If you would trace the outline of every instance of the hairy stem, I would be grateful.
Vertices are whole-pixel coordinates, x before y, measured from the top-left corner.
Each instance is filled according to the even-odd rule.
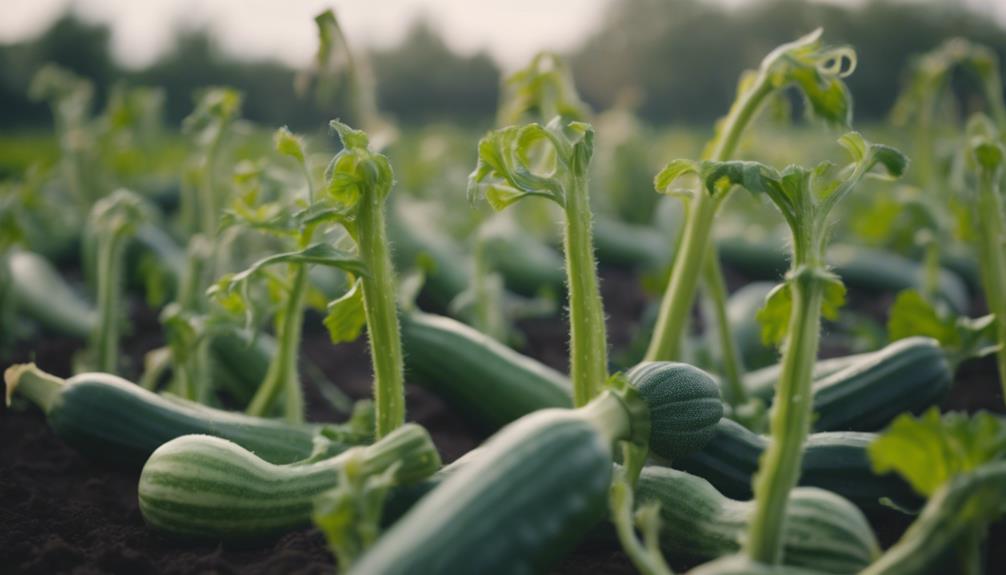
[[[393,266],[390,257],[386,233],[383,201],[379,194],[372,192],[362,196],[357,219],[358,233],[357,241],[360,255],[366,264],[368,275],[362,278],[363,298],[372,362],[375,375],[374,389],[376,428],[376,437],[380,439],[402,425],[405,419],[404,392],[404,368],[400,334],[395,297],[396,290]]]
[[[679,249],[673,263],[669,282],[664,293],[655,329],[645,357],[647,361],[675,360],[679,358],[681,343],[689,315],[694,302],[698,280],[703,265],[714,267],[720,279],[714,281],[723,282],[718,261],[705,263],[703,259],[710,260],[717,258],[715,250],[708,248],[715,214],[721,201],[702,190],[696,196],[689,207]],[[766,76],[759,76],[758,80],[732,107],[727,117],[722,131],[709,148],[706,159],[721,161],[729,159],[734,153],[742,135],[773,90]],[[725,341],[732,336],[729,329],[722,331],[720,337]],[[731,358],[727,362],[740,365],[738,360]],[[733,347],[727,344],[724,351]]]
[[[771,440],[760,462],[759,471],[754,481],[755,506],[746,541],[746,551],[753,560],[768,564],[778,563],[781,552],[786,507],[790,490],[796,485],[800,473],[804,442],[809,432],[812,410],[812,376],[818,345],[823,287],[821,280],[808,273],[800,273],[791,280],[792,307],[776,398],[772,407],[770,424]]]
[[[565,249],[570,323],[570,367],[575,407],[584,406],[601,392],[608,377],[607,344],[604,311],[598,285],[595,259],[592,238],[592,216],[589,204],[587,183],[585,178],[576,178],[566,197],[565,210],[564,251]]]

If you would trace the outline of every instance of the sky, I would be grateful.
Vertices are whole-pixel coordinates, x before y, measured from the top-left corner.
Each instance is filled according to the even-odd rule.
[[[70,6],[85,20],[109,24],[112,30],[112,49],[117,59],[126,66],[139,67],[150,63],[171,45],[176,28],[207,26],[225,52],[251,59],[273,58],[298,67],[309,61],[317,45],[312,17],[326,8],[334,8],[352,44],[387,48],[400,41],[417,18],[425,17],[453,50],[466,55],[485,50],[505,69],[516,69],[541,49],[561,51],[573,48],[599,26],[612,0],[4,0],[4,17],[0,19],[0,43],[17,42],[39,33]],[[947,0],[986,8],[1006,23],[1006,0]],[[729,5],[739,5],[760,0],[709,0]],[[858,4],[864,0],[827,0],[847,4]]]

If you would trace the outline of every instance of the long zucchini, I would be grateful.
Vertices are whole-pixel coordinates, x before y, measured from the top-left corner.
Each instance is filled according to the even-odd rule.
[[[841,495],[863,509],[880,508],[882,498],[888,498],[909,509],[920,501],[906,482],[893,475],[878,476],[873,473],[866,449],[876,436],[868,433],[854,432],[828,432],[811,434],[805,446],[800,485],[818,487]],[[750,499],[752,495],[752,478],[758,468],[759,460],[769,440],[728,419],[722,419],[717,426],[716,433],[703,449],[672,461],[675,467],[706,479],[726,496],[736,499]]]
[[[171,439],[188,434],[205,434],[228,439],[252,451],[265,460],[275,463],[288,463],[308,458],[315,450],[315,441],[322,441],[328,453],[337,453],[347,448],[349,443],[362,443],[368,438],[339,432],[331,426],[294,424],[215,409],[180,399],[170,399],[148,391],[120,377],[103,373],[84,373],[65,380],[42,371],[33,364],[22,364],[9,367],[5,373],[7,402],[16,393],[25,397],[44,411],[50,427],[63,441],[91,457],[116,464],[141,465],[153,451]]]
[[[463,415],[483,429],[494,430],[538,409],[572,406],[571,387],[566,376],[514,350],[462,323],[446,317],[418,312],[400,314],[401,334],[406,363],[406,378],[419,382],[448,401]]]
[[[221,438],[203,435],[189,435],[172,440],[156,450],[143,467],[138,488],[140,510],[148,525],[176,536],[205,539],[255,539],[273,536],[310,523],[314,498],[339,485],[341,468],[351,464],[365,476],[380,473],[395,465],[394,480],[398,483],[408,483],[422,480],[440,468],[439,456],[426,431],[416,424],[405,424],[371,446],[353,448],[332,458],[289,465],[272,465],[236,443]]]
[[[906,412],[918,413],[939,402],[951,388],[953,373],[945,353],[934,339],[920,337],[911,337],[894,342],[876,352],[820,361],[815,368],[815,382],[813,386],[815,419],[813,426],[815,431],[874,431],[884,427],[899,414]],[[763,374],[768,372],[754,374],[744,381],[751,384],[753,377],[758,383],[748,387],[751,394],[769,403],[772,398],[771,380]]]
[[[740,501],[725,497],[705,479],[680,471],[658,466],[647,466],[638,480],[636,495],[640,504],[652,501],[660,503],[661,524],[660,539],[661,547],[669,556],[708,560],[740,551],[742,541],[754,510],[754,502],[750,500]],[[798,487],[791,492],[787,510],[783,555],[786,565],[812,567],[824,572],[844,574],[859,572],[879,555],[879,547],[872,529],[860,510],[850,502],[830,492],[810,487]]]
[[[4,258],[8,261],[11,294],[17,311],[35,320],[49,331],[83,339],[89,337],[96,327],[98,320],[97,310],[73,290],[47,260],[41,256],[25,250],[13,250]]]

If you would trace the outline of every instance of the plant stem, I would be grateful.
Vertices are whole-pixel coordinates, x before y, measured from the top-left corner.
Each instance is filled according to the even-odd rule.
[[[122,235],[114,231],[110,233],[99,232],[97,256],[98,284],[97,288],[99,321],[97,330],[94,336],[92,351],[94,355],[92,359],[95,370],[110,373],[117,373],[121,312],[120,308],[122,275],[123,241]]]
[[[701,190],[692,201],[686,214],[686,220],[678,251],[673,263],[669,282],[664,294],[654,332],[645,357],[647,361],[668,361],[678,359],[687,321],[694,303],[698,280],[703,264],[714,268],[718,278],[714,283],[724,284],[714,248],[708,248],[715,214],[722,200],[711,196],[706,190]],[[760,75],[755,83],[732,107],[726,119],[723,130],[710,146],[707,158],[714,161],[728,160],[734,153],[742,135],[766,99],[774,90],[766,76]],[[720,336],[724,341],[732,337],[728,328]],[[725,359],[725,363],[740,364],[738,359]],[[736,349],[729,344],[723,349]],[[702,259],[711,260],[704,264]]]
[[[280,318],[277,334],[279,345],[276,355],[270,363],[266,376],[249,405],[247,411],[250,415],[265,416],[281,389],[286,388],[286,395],[284,401],[284,418],[292,422],[302,422],[304,418],[302,393],[297,363],[303,320],[303,310],[307,287],[308,265],[296,264],[296,270],[286,305]]]
[[[742,379],[744,371],[743,361],[737,348],[735,339],[732,335],[731,328],[727,312],[727,290],[722,273],[718,265],[718,258],[714,253],[707,258],[703,270],[703,280],[708,292],[709,297],[716,323],[716,332],[720,340],[721,360],[721,367],[725,382],[723,389],[725,401],[734,408],[744,404],[748,401],[747,389],[743,384]],[[716,251],[710,248],[711,253]]]
[[[7,405],[9,405],[16,388],[17,392],[26,397],[44,412],[48,414],[63,387],[65,380],[36,368],[35,363],[12,365],[4,373],[4,378],[6,389],[5,400]]]
[[[405,418],[404,395],[404,368],[400,334],[395,297],[396,290],[393,265],[390,258],[386,233],[383,200],[378,193],[372,191],[361,198],[357,220],[357,241],[360,255],[366,265],[368,275],[362,278],[363,298],[371,355],[375,376],[374,388],[376,429],[376,437],[380,439],[402,425]]]
[[[590,209],[587,183],[585,178],[575,178],[566,195],[565,210],[564,246],[566,263],[570,324],[570,367],[575,407],[584,406],[601,392],[608,377],[607,344],[604,311],[597,280],[596,264],[592,239],[592,214]]]
[[[978,226],[978,253],[985,293],[989,309],[996,316],[996,338],[1001,347],[997,353],[997,362],[1001,385],[1006,399],[1006,242],[1006,226],[1002,201],[999,195],[998,184],[999,173],[981,169],[979,174],[977,203],[974,212]]]
[[[795,486],[800,473],[804,442],[809,432],[812,410],[811,382],[818,346],[823,286],[822,281],[811,273],[798,273],[792,279],[789,287],[792,297],[792,307],[781,372],[770,421],[771,440],[760,462],[759,471],[754,481],[755,509],[749,528],[745,549],[753,560],[768,564],[775,564],[780,558],[786,507],[790,490]]]

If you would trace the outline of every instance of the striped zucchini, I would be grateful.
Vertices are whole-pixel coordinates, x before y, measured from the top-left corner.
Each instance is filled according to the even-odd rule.
[[[754,502],[733,500],[724,496],[706,480],[684,472],[656,466],[645,467],[637,484],[636,495],[640,504],[652,501],[660,503],[661,525],[660,539],[662,549],[671,556],[707,560],[738,552],[754,508]],[[879,555],[879,547],[869,523],[857,507],[835,494],[817,488],[799,487],[791,492],[787,510],[783,557],[787,565],[810,567],[829,573],[854,573],[865,567]]]
[[[7,369],[5,375],[7,402],[16,393],[24,396],[45,411],[50,427],[63,441],[91,457],[116,464],[141,465],[160,444],[187,434],[206,434],[228,439],[254,452],[265,460],[275,463],[288,463],[304,459],[313,453],[318,435],[335,437],[328,446],[328,452],[336,453],[347,448],[342,442],[352,439],[344,434],[335,435],[331,426],[297,425],[215,409],[177,398],[168,399],[114,375],[102,373],[84,373],[65,380],[42,371],[33,364],[21,364]],[[361,437],[351,442],[358,443],[367,439]]]
[[[946,355],[935,340],[922,337],[911,337],[894,342],[876,352],[820,361],[815,368],[815,382],[813,386],[815,419],[814,431],[874,431],[882,428],[902,412],[919,413],[942,400],[951,387],[953,372]],[[771,402],[771,388],[766,389],[761,382],[757,388],[749,387],[751,394]]]
[[[567,376],[517,352],[484,334],[462,323],[443,316],[415,312],[400,314],[401,332],[407,376],[435,392],[454,406],[458,412],[483,429],[494,430],[536,410],[554,407],[572,407],[571,388]]]
[[[875,509],[881,506],[881,498],[888,498],[907,508],[917,505],[919,500],[907,483],[894,475],[879,476],[873,473],[866,449],[876,436],[868,433],[852,432],[827,432],[811,434],[805,444],[800,485],[818,487],[841,495],[863,509]],[[726,496],[737,499],[748,499],[752,497],[752,478],[758,468],[759,460],[767,445],[768,439],[752,432],[737,423],[723,418],[717,425],[715,434],[702,450],[674,460],[674,466],[707,480]]]
[[[427,432],[418,425],[408,424],[397,429],[373,445],[354,448],[329,459],[286,465],[271,464],[233,442],[206,435],[189,435],[173,439],[156,450],[143,467],[138,486],[139,506],[145,521],[149,526],[176,536],[188,538],[237,540],[266,538],[309,524],[315,497],[337,486],[341,475],[339,470],[348,465],[357,466],[364,475],[379,474],[395,464],[394,479],[396,483],[412,483],[428,477],[440,467],[439,456]]]
[[[612,441],[629,436],[630,419],[620,399],[609,391],[583,409],[551,409],[539,411],[510,424],[488,440],[476,456],[454,471],[396,522],[350,570],[351,574],[474,573],[530,573],[544,571],[604,516],[606,509],[606,497],[612,475]]]

